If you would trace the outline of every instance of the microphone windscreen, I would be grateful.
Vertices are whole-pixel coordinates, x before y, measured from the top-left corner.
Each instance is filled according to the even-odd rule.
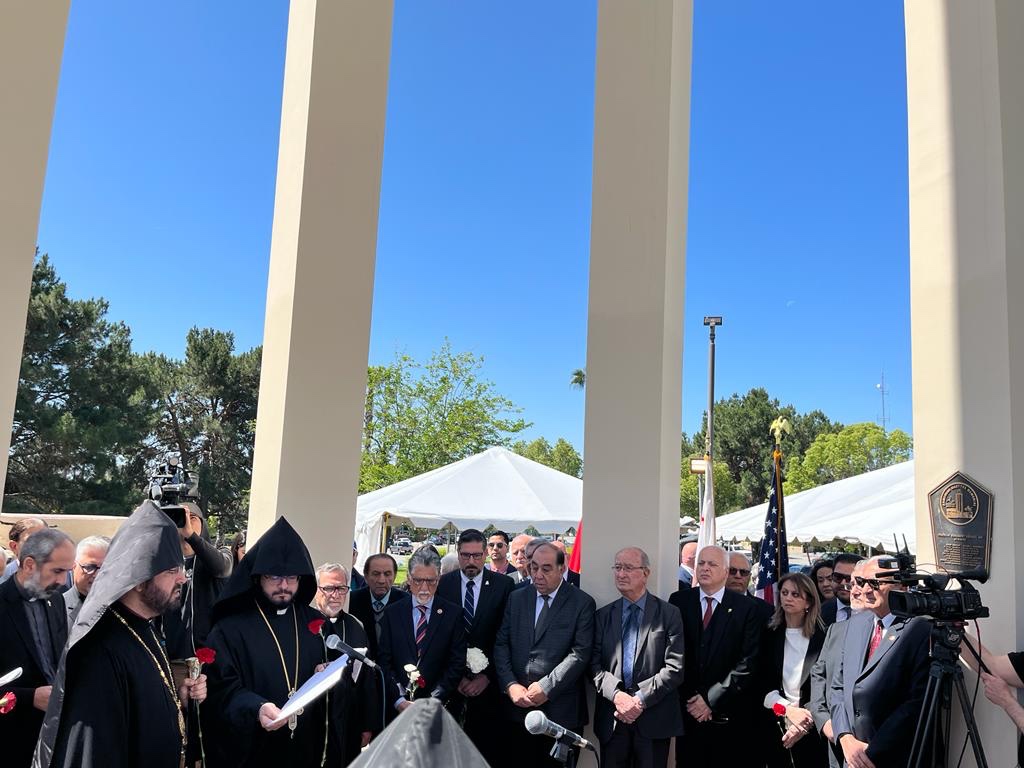
[[[547,718],[542,711],[534,710],[527,714],[524,723],[527,731],[536,735],[544,733],[547,722]]]
[[[341,642],[340,638],[336,635],[332,634],[327,637],[326,642],[327,647],[333,650],[338,650]]]

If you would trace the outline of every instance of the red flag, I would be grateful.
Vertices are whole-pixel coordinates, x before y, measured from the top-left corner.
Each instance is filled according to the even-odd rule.
[[[569,570],[577,573],[581,573],[581,553],[582,531],[583,524],[581,520],[577,528],[574,544],[570,556],[568,566]]]

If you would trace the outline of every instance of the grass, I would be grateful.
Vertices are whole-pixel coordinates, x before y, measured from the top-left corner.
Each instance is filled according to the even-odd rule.
[[[395,582],[396,585],[404,584],[408,578],[407,569],[407,564],[408,556],[397,556],[398,566]],[[448,548],[445,546],[438,546],[437,549],[441,557],[444,557]]]

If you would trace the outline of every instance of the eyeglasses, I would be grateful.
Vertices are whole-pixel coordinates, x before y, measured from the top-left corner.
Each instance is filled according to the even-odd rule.
[[[346,585],[339,586],[319,586],[318,589],[326,595],[334,595],[339,593],[343,595],[349,593],[350,587]]]
[[[437,578],[411,578],[410,581],[416,586],[430,586],[436,584],[438,580]]]
[[[616,563],[611,567],[614,572],[623,572],[630,573],[634,571],[641,570],[645,570],[645,566],[636,566]]]
[[[270,582],[277,584],[284,582],[297,582],[300,577],[296,575],[282,576],[264,574],[263,578]]]
[[[102,565],[94,564],[89,564],[75,563],[86,575],[93,575],[99,571]]]
[[[744,569],[740,568],[730,567],[728,570],[730,576],[739,576],[746,577],[750,575],[751,571],[750,569]]]
[[[863,587],[867,586],[874,590],[878,590],[882,583],[880,580],[860,577],[855,577],[854,580],[858,586]]]
[[[835,583],[851,582],[852,576],[850,575],[838,573],[833,573],[831,576],[831,580]]]
[[[476,560],[480,560],[484,558],[484,552],[474,553],[459,552],[458,555],[460,558]]]

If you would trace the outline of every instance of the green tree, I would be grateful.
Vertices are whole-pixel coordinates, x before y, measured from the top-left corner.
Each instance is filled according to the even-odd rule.
[[[586,370],[581,368],[573,371],[570,378],[570,387],[581,390],[585,388],[586,380]]]
[[[408,356],[399,356],[392,365],[370,368],[364,418],[360,492],[366,492],[470,456],[493,446],[508,445],[516,434],[531,425],[515,415],[521,411],[512,401],[497,393],[493,383],[479,378],[484,359],[469,353],[454,353],[447,339],[422,367]]]
[[[582,477],[583,462],[581,457],[573,445],[563,438],[559,438],[553,447],[545,438],[541,437],[528,443],[522,440],[514,442],[511,448],[514,452],[527,458],[575,477]]]
[[[203,504],[209,514],[218,516],[221,530],[236,530],[243,526],[248,511],[261,359],[261,347],[235,353],[233,333],[193,327],[188,333],[184,361],[177,361],[153,354],[145,356],[145,364],[158,395],[160,416],[149,451],[151,461],[169,453],[179,454],[186,468],[199,473]]]
[[[5,488],[4,510],[8,512],[106,514],[126,514],[140,498],[145,466],[143,443],[155,419],[144,369],[132,353],[128,326],[107,320],[108,304],[102,299],[72,300],[46,254],[34,266]]]
[[[739,487],[731,476],[728,465],[724,462],[715,460],[713,464],[715,507],[716,516],[721,516],[741,508]],[[689,459],[685,458],[683,463],[680,485],[680,516],[692,516],[695,520],[699,520],[700,504],[698,489],[698,476],[689,472]]]
[[[793,493],[905,461],[912,457],[912,439],[908,434],[898,429],[887,432],[875,423],[865,422],[848,426],[836,433],[824,433],[819,435],[802,456],[791,460],[784,485],[784,493]]]

